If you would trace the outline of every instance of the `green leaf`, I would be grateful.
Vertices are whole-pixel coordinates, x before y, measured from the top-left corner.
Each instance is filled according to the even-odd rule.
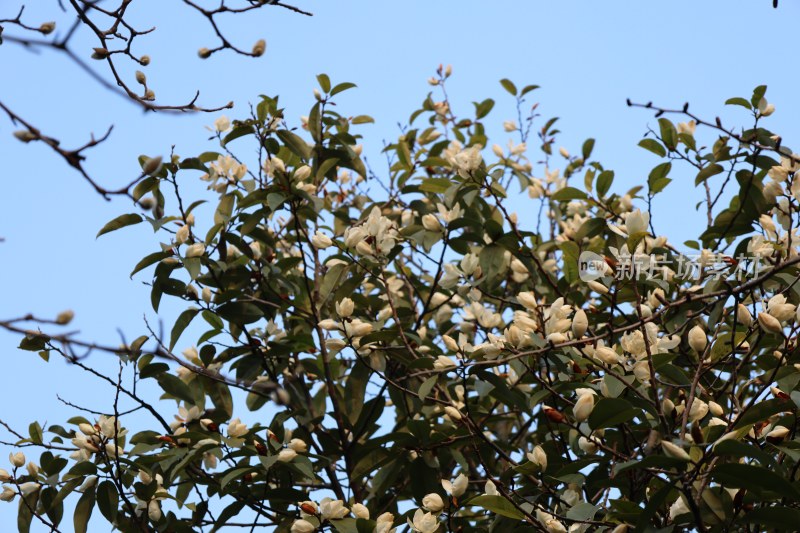
[[[525,515],[504,497],[495,495],[481,495],[469,500],[468,505],[473,506],[478,506],[495,513],[512,519],[522,520]]]
[[[773,398],[759,403],[747,410],[735,420],[734,428],[741,428],[745,426],[751,425],[764,420],[778,413],[792,410],[793,406],[789,401],[777,398]]]
[[[665,162],[653,168],[648,177],[648,184],[650,191],[650,193],[654,195],[662,191],[671,181],[667,176],[671,170],[672,166],[672,162]]]
[[[596,190],[599,196],[602,197],[607,193],[611,186],[613,182],[615,176],[614,171],[609,170],[601,172],[597,179],[596,186]]]
[[[757,108],[760,101],[765,95],[767,89],[767,85],[760,85],[755,88],[752,96],[750,102],[752,104],[753,108]]]
[[[119,502],[119,497],[116,488],[112,482],[108,480],[103,480],[97,487],[97,492],[96,497],[99,510],[108,521],[112,523],[115,521],[117,514]]]
[[[582,156],[585,161],[589,159],[593,150],[595,144],[595,140],[590,138],[585,141],[582,146]]]
[[[91,487],[85,491],[78,501],[73,516],[73,527],[75,533],[87,533],[88,529],[88,523],[95,505],[95,487]]]
[[[359,115],[354,117],[353,117],[350,122],[355,125],[358,124],[374,123],[374,119],[370,116],[366,115]]]
[[[353,83],[349,82],[344,82],[339,84],[338,84],[330,90],[330,95],[333,96],[337,94],[353,88],[357,87],[357,85]]]
[[[454,183],[450,179],[444,178],[428,178],[424,179],[419,187],[419,189],[425,192],[438,193],[443,193],[447,191]]]
[[[588,194],[576,188],[570,187],[564,187],[552,195],[551,199],[558,201],[568,201],[578,199],[586,199]]]
[[[128,226],[137,224],[143,221],[141,216],[137,214],[123,214],[110,221],[100,230],[96,236],[96,238],[102,235],[119,229]]]
[[[711,164],[702,168],[698,173],[695,179],[695,185],[698,185],[713,176],[723,172],[724,168],[718,164]]]
[[[243,325],[252,323],[258,321],[263,317],[263,313],[259,307],[252,303],[235,301],[226,303],[217,308],[216,313],[224,319],[235,324]]]
[[[733,97],[726,100],[725,105],[738,105],[744,107],[749,110],[752,110],[753,107],[751,105],[746,99],[739,97]]]
[[[569,509],[566,516],[571,520],[582,521],[593,520],[595,515],[600,508],[588,502],[579,502]]]
[[[169,350],[172,351],[182,333],[191,322],[200,310],[196,308],[190,308],[181,313],[181,314],[176,321],[172,329],[169,347]]]
[[[130,275],[131,278],[137,273],[143,269],[168,257],[172,255],[170,252],[154,252],[156,253],[149,254],[138,263],[133,270]]]
[[[307,160],[310,156],[311,150],[307,143],[299,136],[287,130],[279,130],[275,133],[287,147],[294,153],[304,160]]]
[[[662,142],[670,151],[676,149],[678,140],[677,131],[675,127],[671,121],[665,118],[661,118],[658,120],[659,124]]]
[[[638,144],[641,147],[646,149],[660,157],[665,157],[667,152],[663,145],[656,140],[650,138],[646,138],[641,140]]]
[[[784,477],[769,469],[751,464],[732,463],[718,464],[711,472],[711,478],[727,488],[744,488],[763,499],[778,499],[782,497],[800,498],[800,492]]]
[[[603,398],[598,401],[589,417],[588,422],[589,426],[594,430],[611,427],[622,424],[631,420],[637,416],[641,416],[641,411],[633,407],[631,403],[621,398]]]
[[[511,95],[516,96],[517,94],[517,89],[514,83],[509,80],[504,78],[500,80],[500,83],[506,91],[508,91]]]
[[[794,531],[800,523],[800,510],[782,506],[770,506],[768,507],[761,507],[745,512],[738,522],[750,524],[759,524],[768,528],[775,528],[775,531]]]
[[[329,93],[331,90],[331,84],[329,76],[323,73],[318,75],[317,76],[317,80],[320,85],[320,87],[324,93]]]
[[[420,387],[417,394],[420,400],[424,401],[427,396],[430,392],[437,381],[439,375],[433,375],[426,379]]]

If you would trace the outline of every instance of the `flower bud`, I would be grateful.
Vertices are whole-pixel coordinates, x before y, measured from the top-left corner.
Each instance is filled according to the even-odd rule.
[[[444,410],[446,415],[452,420],[454,421],[461,420],[462,416],[459,410],[452,406],[445,406]]]
[[[44,35],[47,35],[51,33],[55,30],[56,26],[56,22],[51,21],[49,22],[42,23],[38,31]]]
[[[296,451],[290,448],[285,448],[278,453],[277,460],[281,462],[287,463],[292,461],[297,455]]]
[[[252,49],[252,56],[259,57],[263,55],[266,49],[266,41],[263,39],[259,39],[254,45]]]
[[[143,55],[139,60],[140,64],[143,66],[148,66],[150,63],[151,59],[149,55]]]
[[[335,304],[335,308],[338,315],[342,318],[346,318],[351,316],[353,312],[354,308],[354,302],[349,298],[346,297],[341,300]]]
[[[683,448],[676,445],[671,442],[665,440],[661,442],[662,449],[667,456],[682,460],[688,462],[692,460],[689,455]]]
[[[74,317],[74,312],[71,310],[66,310],[59,313],[56,318],[56,323],[60,325],[65,325],[70,323]]]
[[[532,451],[526,454],[527,459],[532,463],[539,466],[543,472],[547,467],[547,456],[541,446],[536,445]]]
[[[92,59],[98,60],[102,60],[107,58],[111,54],[107,49],[100,47],[94,47],[93,50]]]
[[[162,163],[162,159],[161,155],[156,157],[148,159],[143,166],[143,173],[150,176],[155,176],[161,169]]]
[[[14,467],[22,467],[26,462],[25,456],[23,452],[17,452],[9,454],[9,460]]]
[[[422,506],[428,511],[436,513],[440,512],[444,507],[444,502],[440,495],[436,493],[430,493],[423,497]]]
[[[766,331],[773,333],[782,333],[783,329],[780,323],[776,318],[769,314],[764,312],[759,312],[757,319],[760,327]]]
[[[576,338],[580,338],[584,335],[588,328],[588,319],[586,314],[583,309],[578,309],[575,313],[572,320],[572,331],[575,337]]]
[[[202,59],[206,59],[210,57],[212,53],[208,48],[203,47],[198,50],[198,56]]]
[[[436,232],[441,231],[442,227],[438,219],[435,215],[431,214],[427,214],[422,217],[422,224],[425,229],[429,231]]]
[[[37,139],[38,136],[32,132],[28,130],[18,130],[12,134],[19,140],[25,143],[27,143]]]
[[[146,85],[146,75],[141,71],[137,70],[135,74],[136,81],[140,84],[142,85]]]
[[[750,312],[746,306],[740,303],[737,306],[737,321],[747,327],[749,327],[752,323],[752,316]]]
[[[690,347],[698,353],[702,353],[705,349],[708,343],[707,337],[705,331],[699,326],[694,326],[689,332],[688,336],[688,340]]]
[[[369,520],[370,514],[368,508],[362,504],[356,502],[351,508],[352,513],[357,517],[365,520]]]
[[[2,492],[0,495],[0,500],[7,502],[13,501],[16,495],[16,493],[12,488],[8,486],[4,486]]]

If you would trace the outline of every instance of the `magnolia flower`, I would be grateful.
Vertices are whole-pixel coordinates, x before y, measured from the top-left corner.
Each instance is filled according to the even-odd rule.
[[[354,515],[358,518],[369,520],[370,514],[368,508],[362,504],[357,503],[352,506],[351,510]]]
[[[584,335],[588,328],[588,319],[586,314],[583,309],[578,309],[573,317],[571,327],[573,333],[576,338],[580,338]]]
[[[329,237],[319,231],[317,231],[311,238],[311,244],[318,249],[325,249],[333,245],[333,241]]]
[[[757,318],[759,324],[761,328],[769,332],[774,333],[782,333],[783,329],[778,319],[768,313],[760,312]]]
[[[292,438],[287,445],[289,449],[291,449],[298,453],[305,453],[308,448],[307,444],[304,440],[297,438]]]
[[[619,363],[621,359],[620,355],[612,348],[604,346],[598,346],[594,351],[595,358],[609,365],[613,365]]]
[[[517,295],[517,301],[529,310],[534,311],[538,306],[534,293],[530,292],[522,292]]]
[[[796,306],[786,302],[786,297],[782,294],[777,294],[769,299],[766,308],[767,308],[767,312],[781,322],[788,320],[795,314]]]
[[[219,117],[214,121],[214,129],[219,133],[225,132],[231,128],[231,121],[227,116],[223,115]]]
[[[185,257],[188,258],[200,257],[204,255],[205,249],[205,245],[202,243],[196,243],[187,247],[185,251]]]
[[[580,389],[577,389],[578,399],[573,408],[573,413],[577,422],[583,422],[589,417],[594,407],[594,401],[595,391],[587,388]]]
[[[304,519],[300,519],[295,521],[292,525],[290,531],[292,533],[311,533],[316,530],[316,526],[315,526],[310,522]]]
[[[708,343],[707,337],[705,331],[699,326],[695,326],[689,331],[688,338],[688,342],[691,348],[698,353],[702,353],[705,349]]]
[[[769,116],[775,112],[775,106],[767,101],[763,96],[758,103],[758,110],[760,115],[765,117]]]
[[[16,467],[21,467],[26,463],[26,459],[23,452],[18,452],[14,453],[9,453],[9,460],[12,465]]]
[[[709,410],[709,407],[707,403],[697,398],[695,398],[692,403],[689,413],[689,420],[693,422],[700,420],[705,417]]]
[[[294,449],[290,448],[285,448],[278,453],[277,460],[281,462],[287,463],[292,461],[298,454]]]
[[[482,147],[479,145],[474,145],[469,148],[461,151],[452,158],[451,162],[458,170],[460,175],[466,177],[465,175],[479,168],[482,161],[482,157],[480,151]]]
[[[487,479],[484,489],[484,494],[487,495],[492,496],[496,496],[499,494],[497,490],[496,486],[493,481],[490,479],[488,481]]]
[[[685,123],[683,122],[677,124],[677,130],[679,134],[686,134],[692,136],[695,134],[696,128],[696,122],[693,120],[689,120],[691,121]]]
[[[429,213],[423,216],[421,220],[424,228],[429,231],[434,232],[438,232],[442,230],[442,226],[438,219],[435,215]]]
[[[433,364],[434,369],[438,371],[443,372],[456,368],[456,363],[446,356],[442,355],[439,355]]]
[[[462,496],[466,491],[468,487],[468,478],[462,473],[457,476],[453,482],[446,480],[442,480],[441,484],[445,491],[449,494],[456,498]]]
[[[508,132],[512,132],[517,130],[518,128],[517,123],[512,120],[508,120],[503,122],[504,131]]]
[[[246,424],[242,423],[239,418],[235,418],[229,422],[227,432],[229,437],[237,438],[242,437],[248,433],[248,429]]]
[[[670,520],[674,521],[677,517],[691,512],[689,508],[685,502],[683,496],[681,496],[669,507],[669,516]]]
[[[649,213],[642,213],[642,210],[637,209],[628,214],[625,219],[625,226],[628,235],[634,235],[647,232],[647,229],[650,217]]]
[[[345,507],[342,500],[332,500],[329,498],[323,498],[320,502],[319,509],[323,519],[331,520],[334,519],[340,519],[348,515],[349,509]]]
[[[0,500],[8,502],[13,501],[16,495],[16,491],[8,485],[4,485],[3,488],[2,493],[0,493]]]
[[[746,327],[749,327],[752,323],[752,316],[750,312],[747,307],[743,304],[739,303],[736,311],[737,321]]]
[[[593,439],[589,439],[581,435],[578,440],[578,446],[581,450],[590,455],[596,453],[598,448],[597,444]]]
[[[440,512],[444,507],[444,502],[440,495],[436,493],[430,493],[423,497],[422,506],[425,510],[430,511],[436,513]]]
[[[354,308],[354,303],[352,299],[346,297],[341,300],[335,304],[335,308],[338,315],[342,318],[346,318],[351,316],[353,312]]]
[[[689,455],[683,448],[672,443],[668,441],[664,440],[661,444],[663,450],[667,456],[682,460],[687,462],[691,461],[691,457]]]
[[[412,530],[418,533],[433,533],[438,529],[439,525],[438,518],[431,513],[424,513],[422,509],[417,509],[412,519],[408,517],[407,521]]]
[[[459,410],[455,407],[449,405],[444,407],[445,414],[452,420],[455,421],[461,420],[462,416]]]
[[[547,455],[541,447],[542,446],[536,445],[532,451],[527,453],[526,456],[529,461],[535,465],[539,466],[542,471],[546,470],[548,462],[547,461]]]

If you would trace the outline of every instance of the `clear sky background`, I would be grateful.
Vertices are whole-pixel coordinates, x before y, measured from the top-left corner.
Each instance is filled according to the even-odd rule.
[[[529,100],[539,102],[543,117],[560,116],[561,144],[576,154],[585,138],[596,137],[595,157],[617,173],[616,191],[643,182],[658,158],[635,145],[656,121],[650,113],[626,107],[625,98],[677,107],[688,101],[695,112],[710,119],[718,115],[730,126],[748,123],[742,108],[725,108],[724,101],[731,96],[749,96],[756,85],[768,84],[767,98],[778,108],[767,124],[797,150],[798,75],[794,67],[800,4],[785,0],[777,11],[768,0],[676,0],[659,2],[412,0],[402,2],[297,0],[298,5],[315,13],[312,19],[274,8],[250,17],[230,17],[226,30],[246,49],[260,37],[269,43],[264,57],[254,61],[223,52],[204,62],[195,55],[198,48],[217,44],[206,22],[177,3],[139,0],[131,10],[142,27],[157,25],[155,34],[141,38],[137,51],[153,57],[146,74],[161,103],[183,103],[201,89],[200,104],[214,106],[233,100],[237,106],[228,116],[244,116],[260,94],[279,95],[293,124],[312,106],[316,73],[327,72],[334,82],[353,81],[359,87],[337,98],[342,114],[372,114],[377,124],[362,127],[368,158],[378,172],[386,174],[378,152],[383,140],[395,140],[402,124],[431,89],[426,82],[440,62],[454,65],[449,91],[457,115],[471,112],[471,101],[496,98],[494,133],[504,145],[503,120],[515,118],[511,99],[497,83],[501,77],[542,86]],[[15,128],[3,117],[0,121],[1,190],[0,219],[0,318],[10,318],[30,312],[45,318],[70,308],[77,316],[68,329],[80,331],[83,338],[117,345],[121,329],[129,341],[144,332],[143,314],[157,322],[149,303],[148,275],[127,278],[139,258],[158,249],[158,241],[144,224],[94,240],[98,229],[115,216],[136,210],[124,200],[104,201],[44,146],[21,144],[10,135]],[[146,115],[133,105],[103,89],[59,55],[47,52],[36,55],[8,42],[0,47],[0,101],[71,148],[115,124],[110,140],[89,154],[88,169],[109,187],[127,183],[138,175],[137,155],[167,154],[174,143],[177,153],[187,157],[214,148],[205,129],[218,115]],[[46,364],[33,353],[17,351],[18,337],[0,332],[0,353],[4,362],[0,392],[0,419],[23,431],[31,420],[61,424],[76,412],[57,401],[55,393],[72,402],[97,408],[111,405],[114,390],[56,359]],[[704,218],[693,209],[702,196],[693,186],[694,175],[684,168],[654,204],[656,231],[679,243],[700,233]],[[54,18],[57,1],[30,2],[27,13],[36,24]],[[13,529],[17,504],[0,504],[0,531]],[[160,315],[168,329],[183,307],[165,301]],[[16,13],[17,1],[0,3],[0,19]],[[100,354],[88,362],[108,371],[115,367]],[[90,54],[95,43],[86,36],[76,41]],[[0,467],[6,467],[7,446],[0,446]],[[522,198],[516,204],[524,222],[525,204]],[[242,411],[244,421],[255,422],[254,416]],[[97,520],[92,531],[107,531]],[[168,418],[175,408],[163,402]],[[181,348],[194,340],[187,334]]]

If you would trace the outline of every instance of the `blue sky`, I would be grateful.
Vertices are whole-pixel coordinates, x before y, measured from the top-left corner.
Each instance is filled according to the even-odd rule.
[[[729,96],[749,96],[755,85],[768,84],[768,98],[778,109],[766,125],[783,134],[786,146],[796,144],[794,119],[800,115],[797,73],[790,66],[800,5],[788,1],[775,11],[768,0],[683,0],[666,2],[410,1],[388,3],[364,0],[332,2],[296,1],[316,15],[311,19],[273,8],[251,18],[231,18],[225,26],[245,49],[261,37],[269,43],[265,56],[255,61],[224,53],[202,62],[195,51],[216,44],[204,21],[175,3],[158,4],[157,21],[150,18],[155,2],[133,3],[132,13],[142,26],[157,25],[156,33],[142,38],[137,51],[154,59],[146,71],[153,89],[164,103],[184,102],[199,88],[202,104],[211,106],[233,100],[237,108],[229,116],[244,115],[260,93],[280,96],[291,122],[310,109],[316,73],[327,72],[335,82],[348,80],[360,86],[338,98],[341,113],[374,115],[376,124],[363,127],[367,155],[380,173],[383,168],[377,152],[383,141],[396,139],[398,128],[431,90],[426,81],[440,62],[454,65],[449,91],[457,111],[469,112],[470,101],[495,98],[495,133],[504,145],[503,120],[513,118],[512,101],[497,84],[501,77],[542,86],[532,97],[545,117],[560,116],[561,144],[577,153],[584,138],[596,137],[595,157],[617,172],[616,189],[642,182],[658,160],[635,145],[655,120],[648,112],[626,108],[625,98],[677,107],[688,101],[700,116],[720,116],[732,127],[747,122],[744,113],[721,105]],[[0,119],[0,156],[3,162],[3,192],[0,196],[0,273],[0,318],[32,313],[49,318],[65,308],[77,314],[69,329],[80,330],[83,338],[119,344],[118,328],[129,340],[144,333],[143,314],[155,321],[142,275],[130,281],[128,274],[139,258],[157,249],[158,242],[144,225],[94,240],[95,233],[110,219],[133,208],[124,201],[105,202],[43,146],[21,144],[11,137],[12,125]],[[89,132],[102,133],[112,123],[116,127],[109,141],[89,155],[88,169],[108,186],[126,183],[137,175],[137,155],[167,154],[174,143],[180,155],[192,155],[211,148],[205,128],[217,115],[149,115],[103,89],[61,57],[46,51],[37,56],[8,42],[0,47],[0,67],[4,75],[0,100],[69,147],[85,143]],[[0,388],[0,418],[23,430],[32,419],[60,424],[75,412],[56,401],[56,392],[73,402],[97,406],[112,401],[114,392],[55,359],[47,365],[34,354],[15,350],[19,338],[0,332],[0,346],[5,361],[4,386]],[[674,172],[674,181],[654,204],[656,230],[679,243],[701,232],[703,217],[693,210],[700,197],[690,173]],[[53,20],[57,2],[42,2],[27,8],[31,21]],[[182,307],[164,304],[161,315],[168,329]],[[0,505],[0,523],[11,523],[17,505]],[[95,43],[83,36],[74,42],[88,55]],[[3,2],[0,18],[11,15],[17,2]],[[99,356],[89,362],[107,370],[110,362]],[[0,464],[8,448],[0,445]]]

